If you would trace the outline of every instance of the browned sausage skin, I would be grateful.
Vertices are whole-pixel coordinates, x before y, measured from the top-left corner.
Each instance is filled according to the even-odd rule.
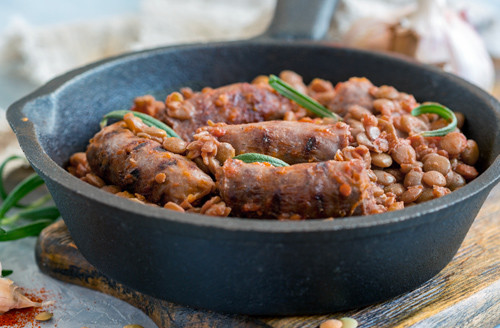
[[[267,121],[263,122],[235,125],[217,124],[201,128],[197,132],[207,131],[221,142],[226,142],[233,146],[237,155],[245,153],[259,153],[269,155],[281,159],[289,164],[324,161],[334,159],[337,150],[347,147],[351,139],[349,126],[342,122],[331,124],[320,124],[292,121]]]
[[[268,85],[262,84],[237,83],[215,89],[205,89],[186,98],[176,91],[168,96],[166,102],[166,107],[156,113],[156,117],[169,125],[185,140],[190,141],[198,128],[207,125],[209,120],[215,122],[224,122],[230,124],[236,124],[256,122],[268,120],[282,119],[287,112],[297,110],[298,107],[286,98],[271,90]]]
[[[86,152],[88,162],[93,172],[109,183],[120,187],[134,193],[142,194],[148,201],[162,205],[168,202],[179,204],[186,202],[190,204],[210,193],[215,187],[213,180],[196,166],[196,164],[184,157],[167,151],[156,141],[150,139],[138,137],[126,127],[125,122],[118,122],[103,129],[92,138]]]
[[[370,182],[363,162],[359,160],[345,161],[329,161],[314,163],[306,163],[285,167],[275,167],[265,163],[245,163],[239,160],[229,159],[216,174],[217,184],[221,197],[226,204],[233,209],[232,215],[266,219],[303,219],[337,217],[366,214],[369,202],[375,203],[369,191]]]

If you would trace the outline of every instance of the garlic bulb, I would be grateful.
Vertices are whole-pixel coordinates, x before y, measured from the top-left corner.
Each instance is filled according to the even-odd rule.
[[[8,311],[13,309],[17,309],[29,307],[37,307],[42,306],[42,303],[34,302],[29,299],[25,296],[18,290],[18,286],[14,285],[13,281],[9,279],[0,277],[0,315]],[[0,264],[0,273],[1,271],[1,262]]]
[[[351,47],[382,51],[389,49],[391,46],[393,35],[392,27],[395,23],[388,22],[378,18],[372,18],[368,17],[355,21],[347,32],[343,37],[343,43]]]
[[[392,17],[383,19],[364,18],[356,21],[345,35],[343,41],[346,45],[365,49],[393,51],[413,57],[419,61],[424,63],[438,66],[449,72],[453,73],[487,90],[491,90],[494,82],[494,68],[492,60],[487,51],[484,42],[472,26],[457,13],[446,6],[446,0],[418,0],[418,7],[410,13],[398,18],[399,12],[394,12]]]

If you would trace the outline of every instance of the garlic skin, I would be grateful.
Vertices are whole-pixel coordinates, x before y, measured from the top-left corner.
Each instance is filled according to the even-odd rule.
[[[455,12],[446,7],[446,0],[419,0],[419,9],[409,16],[405,27],[414,31],[420,37],[414,57],[420,62],[441,66],[446,71],[457,75],[487,90],[491,90],[494,83],[494,67],[493,62],[487,51],[485,44],[473,27]]]
[[[363,18],[353,23],[350,30],[344,36],[343,43],[348,46],[372,50],[392,51],[410,56],[423,63],[437,66],[448,72],[453,73],[488,91],[492,90],[495,78],[495,72],[493,62],[481,37],[467,21],[456,12],[447,7],[446,0],[418,0],[418,7],[405,15],[400,17],[398,12],[391,12],[392,16],[381,19]]]
[[[393,36],[392,27],[395,23],[387,22],[378,18],[372,18],[368,17],[355,21],[347,32],[343,37],[343,43],[349,46],[357,48],[361,48],[379,51],[390,49]]]
[[[38,307],[42,306],[42,303],[34,302],[29,299],[25,296],[18,290],[18,286],[14,285],[13,281],[9,279],[0,277],[0,315],[10,310],[31,307]],[[1,271],[1,262],[0,264],[0,273]]]
[[[455,73],[465,79],[481,87],[486,90],[492,91],[495,80],[495,71],[493,62],[482,40],[476,31],[459,16],[455,13],[450,13],[447,18],[449,23],[448,28],[448,36],[450,53],[453,55],[449,57],[448,65],[443,68],[449,72]],[[462,40],[467,40],[466,45]]]
[[[386,51],[391,49],[394,36],[394,32],[393,28],[398,25],[401,20],[416,10],[416,6],[412,5],[408,5],[395,9],[385,9],[383,14],[379,12],[373,16],[368,16],[355,20],[341,38],[341,43],[350,47],[374,50],[379,51]],[[360,8],[354,8],[350,10],[360,10]]]
[[[447,42],[448,32],[447,23],[443,16],[446,10],[445,3],[446,0],[418,0],[418,9],[401,21],[402,28],[413,31],[418,37],[418,44],[415,52],[413,56],[418,60],[424,63],[428,64],[441,66],[447,63],[450,55]]]

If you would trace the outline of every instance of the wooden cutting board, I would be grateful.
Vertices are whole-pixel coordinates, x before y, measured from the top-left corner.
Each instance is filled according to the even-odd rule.
[[[164,301],[139,293],[103,275],[84,259],[73,242],[64,223],[60,221],[46,228],[39,237],[36,249],[36,258],[38,265],[43,272],[57,279],[93,289],[114,296],[127,302],[143,311],[160,327],[277,327],[281,328],[304,327],[317,327],[323,321],[331,318],[352,317],[359,321],[359,327],[471,327],[492,328],[500,324],[500,186],[493,190],[474,222],[461,247],[451,263],[436,276],[415,290],[382,303],[354,310],[326,315],[287,317],[252,317],[237,315],[227,315],[210,311],[198,310]]]

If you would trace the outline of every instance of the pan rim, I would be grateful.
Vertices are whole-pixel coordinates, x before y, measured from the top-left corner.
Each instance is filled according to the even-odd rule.
[[[307,41],[280,41],[253,40],[249,41],[237,41],[168,46],[128,53],[99,61],[73,70],[55,78],[33,92],[12,104],[7,111],[7,119],[15,132],[22,148],[33,167],[43,176],[100,204],[157,220],[166,220],[174,223],[192,225],[202,228],[210,228],[244,232],[249,231],[260,233],[305,233],[363,229],[370,229],[376,227],[391,227],[401,229],[424,223],[426,215],[457,204],[464,201],[485,189],[491,189],[500,180],[500,157],[497,153],[494,162],[472,182],[446,196],[397,211],[365,216],[355,216],[331,220],[320,219],[300,221],[283,221],[251,219],[234,217],[224,218],[188,213],[180,213],[133,202],[98,189],[74,177],[56,163],[46,154],[38,141],[34,126],[31,122],[22,121],[24,107],[34,99],[55,95],[70,81],[81,78],[88,74],[93,74],[120,60],[133,60],[137,58],[167,51],[189,50],[218,47],[260,46],[265,47],[295,46],[303,48],[335,48],[368,56],[378,57],[387,60],[400,62],[444,77],[469,90],[484,101],[489,103],[496,117],[497,127],[500,120],[500,103],[486,92],[456,76],[441,71],[436,68],[406,59],[401,56],[393,56],[386,53],[339,47],[329,44]]]

